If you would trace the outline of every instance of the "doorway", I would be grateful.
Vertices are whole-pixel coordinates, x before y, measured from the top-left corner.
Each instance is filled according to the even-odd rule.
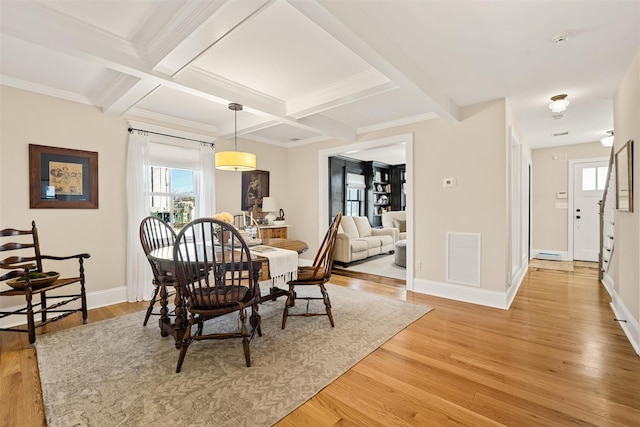
[[[580,261],[597,262],[600,250],[599,231],[599,202],[602,198],[608,174],[608,159],[601,159],[591,159],[577,160],[570,162],[570,176],[572,180],[569,219],[569,246],[571,250],[571,259]]]
[[[318,152],[319,194],[319,228],[318,233],[321,241],[325,231],[324,221],[322,220],[329,217],[329,189],[328,185],[329,179],[329,158],[343,154],[348,156],[350,152],[372,149],[376,149],[402,143],[404,143],[406,148],[406,185],[405,189],[406,199],[407,236],[413,236],[413,204],[412,190],[413,170],[412,166],[413,146],[413,134],[409,133],[380,139],[350,144],[321,150]],[[406,249],[406,290],[414,290],[414,268],[413,239],[408,237]]]

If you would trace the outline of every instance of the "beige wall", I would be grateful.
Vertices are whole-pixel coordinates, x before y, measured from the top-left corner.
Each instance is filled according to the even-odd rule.
[[[556,199],[556,193],[560,191],[571,192],[568,187],[569,177],[569,160],[592,158],[610,158],[610,149],[605,147],[599,142],[590,143],[555,147],[532,150],[532,249],[540,251],[568,251],[568,209],[556,209],[556,202],[568,202],[568,199],[562,200]]]
[[[624,325],[630,329],[633,325],[632,338],[635,342],[637,352],[640,345],[640,331],[638,327],[640,320],[640,247],[640,115],[640,50],[624,78],[615,97],[614,110],[614,125],[615,133],[614,148],[616,152],[629,140],[634,140],[633,185],[634,197],[633,206],[634,212],[615,212],[614,220],[615,224],[615,245],[610,273],[614,281],[614,306],[622,308],[633,317],[634,324]],[[618,313],[622,316],[626,313]]]
[[[105,115],[93,107],[7,87],[0,85],[0,159],[0,191],[2,195],[0,210],[1,226],[28,229],[32,220],[37,222],[43,252],[54,255],[69,255],[84,252],[90,253],[91,257],[85,264],[87,276],[91,279],[87,282],[88,292],[95,292],[125,285],[126,245],[126,212],[125,179],[124,173],[126,161],[127,125],[123,119]],[[99,152],[99,209],[29,209],[28,144],[33,144],[95,151]],[[0,305],[4,307],[16,305],[20,302],[13,298],[3,298]],[[77,265],[69,264],[70,273],[77,272]],[[54,267],[64,273],[65,269],[57,262]]]
[[[413,165],[414,175],[413,190],[415,261],[422,263],[423,269],[414,273],[417,280],[442,284],[446,281],[446,231],[480,233],[482,241],[481,289],[502,292],[506,290],[506,262],[505,243],[507,239],[507,183],[506,148],[505,101],[501,100],[462,108],[462,122],[455,124],[437,119],[360,135],[359,141],[370,141],[413,132]],[[305,229],[301,235],[304,240],[314,243],[312,249],[317,248],[318,230],[318,151],[340,145],[335,141],[289,149],[289,175],[296,178],[289,181],[289,194],[297,199],[292,211],[296,219],[305,219]],[[458,183],[455,188],[442,189],[442,178],[455,177]]]

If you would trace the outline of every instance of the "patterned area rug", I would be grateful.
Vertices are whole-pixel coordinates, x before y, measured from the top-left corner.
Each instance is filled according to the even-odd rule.
[[[284,298],[260,306],[263,336],[254,338],[251,344],[251,368],[245,366],[241,340],[193,342],[187,354],[180,374],[175,373],[178,354],[171,337],[162,338],[156,326],[142,327],[144,313],[140,312],[40,336],[36,343],[47,426],[143,426],[176,424],[198,426],[268,426],[278,421],[318,392],[367,355],[431,309],[427,307],[329,285],[336,327],[331,328],[327,317],[289,317],[285,331],[280,328]],[[238,318],[232,315],[208,323],[204,329],[237,328]],[[312,304],[311,310],[322,309]]]
[[[395,255],[384,254],[371,257],[365,260],[350,263],[348,267],[344,267],[336,263],[333,264],[334,269],[343,269],[349,271],[353,271],[388,277],[404,280],[406,280],[406,269],[395,264]]]

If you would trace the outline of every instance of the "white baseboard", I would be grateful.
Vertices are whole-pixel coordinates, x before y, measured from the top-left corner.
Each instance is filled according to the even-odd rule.
[[[603,277],[601,282],[611,297],[613,297],[614,284],[613,280],[609,274],[605,272],[604,271],[603,276]]]
[[[537,257],[537,255],[541,253],[546,254],[551,254],[558,255],[560,261],[568,261],[572,260],[569,257],[568,251],[547,250],[537,249],[531,249],[531,255],[532,259]]]
[[[628,310],[614,289],[612,296],[612,301],[610,304],[616,318],[622,329],[629,340],[637,355],[640,355],[640,326],[637,320],[633,318],[632,313]]]
[[[521,282],[514,286],[510,287],[509,291],[505,292],[491,291],[478,288],[442,282],[431,281],[419,279],[414,279],[414,291],[420,293],[481,305],[502,309],[508,309],[516,294]]]
[[[104,290],[87,293],[87,305],[88,309],[92,309],[124,302],[126,302],[126,286],[122,286],[105,290]],[[26,317],[23,315],[14,315],[1,319],[0,320],[0,328],[9,328],[20,325],[26,325]],[[3,308],[2,311],[14,311],[19,309],[25,305],[18,306]],[[74,301],[67,306],[70,307],[80,307],[80,301]],[[35,296],[35,301],[39,301],[39,297]]]

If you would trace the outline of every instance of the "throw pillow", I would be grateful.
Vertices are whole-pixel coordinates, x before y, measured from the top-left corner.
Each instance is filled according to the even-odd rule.
[[[395,218],[392,221],[393,227],[399,229],[399,232],[406,232],[406,220],[402,220]]]

